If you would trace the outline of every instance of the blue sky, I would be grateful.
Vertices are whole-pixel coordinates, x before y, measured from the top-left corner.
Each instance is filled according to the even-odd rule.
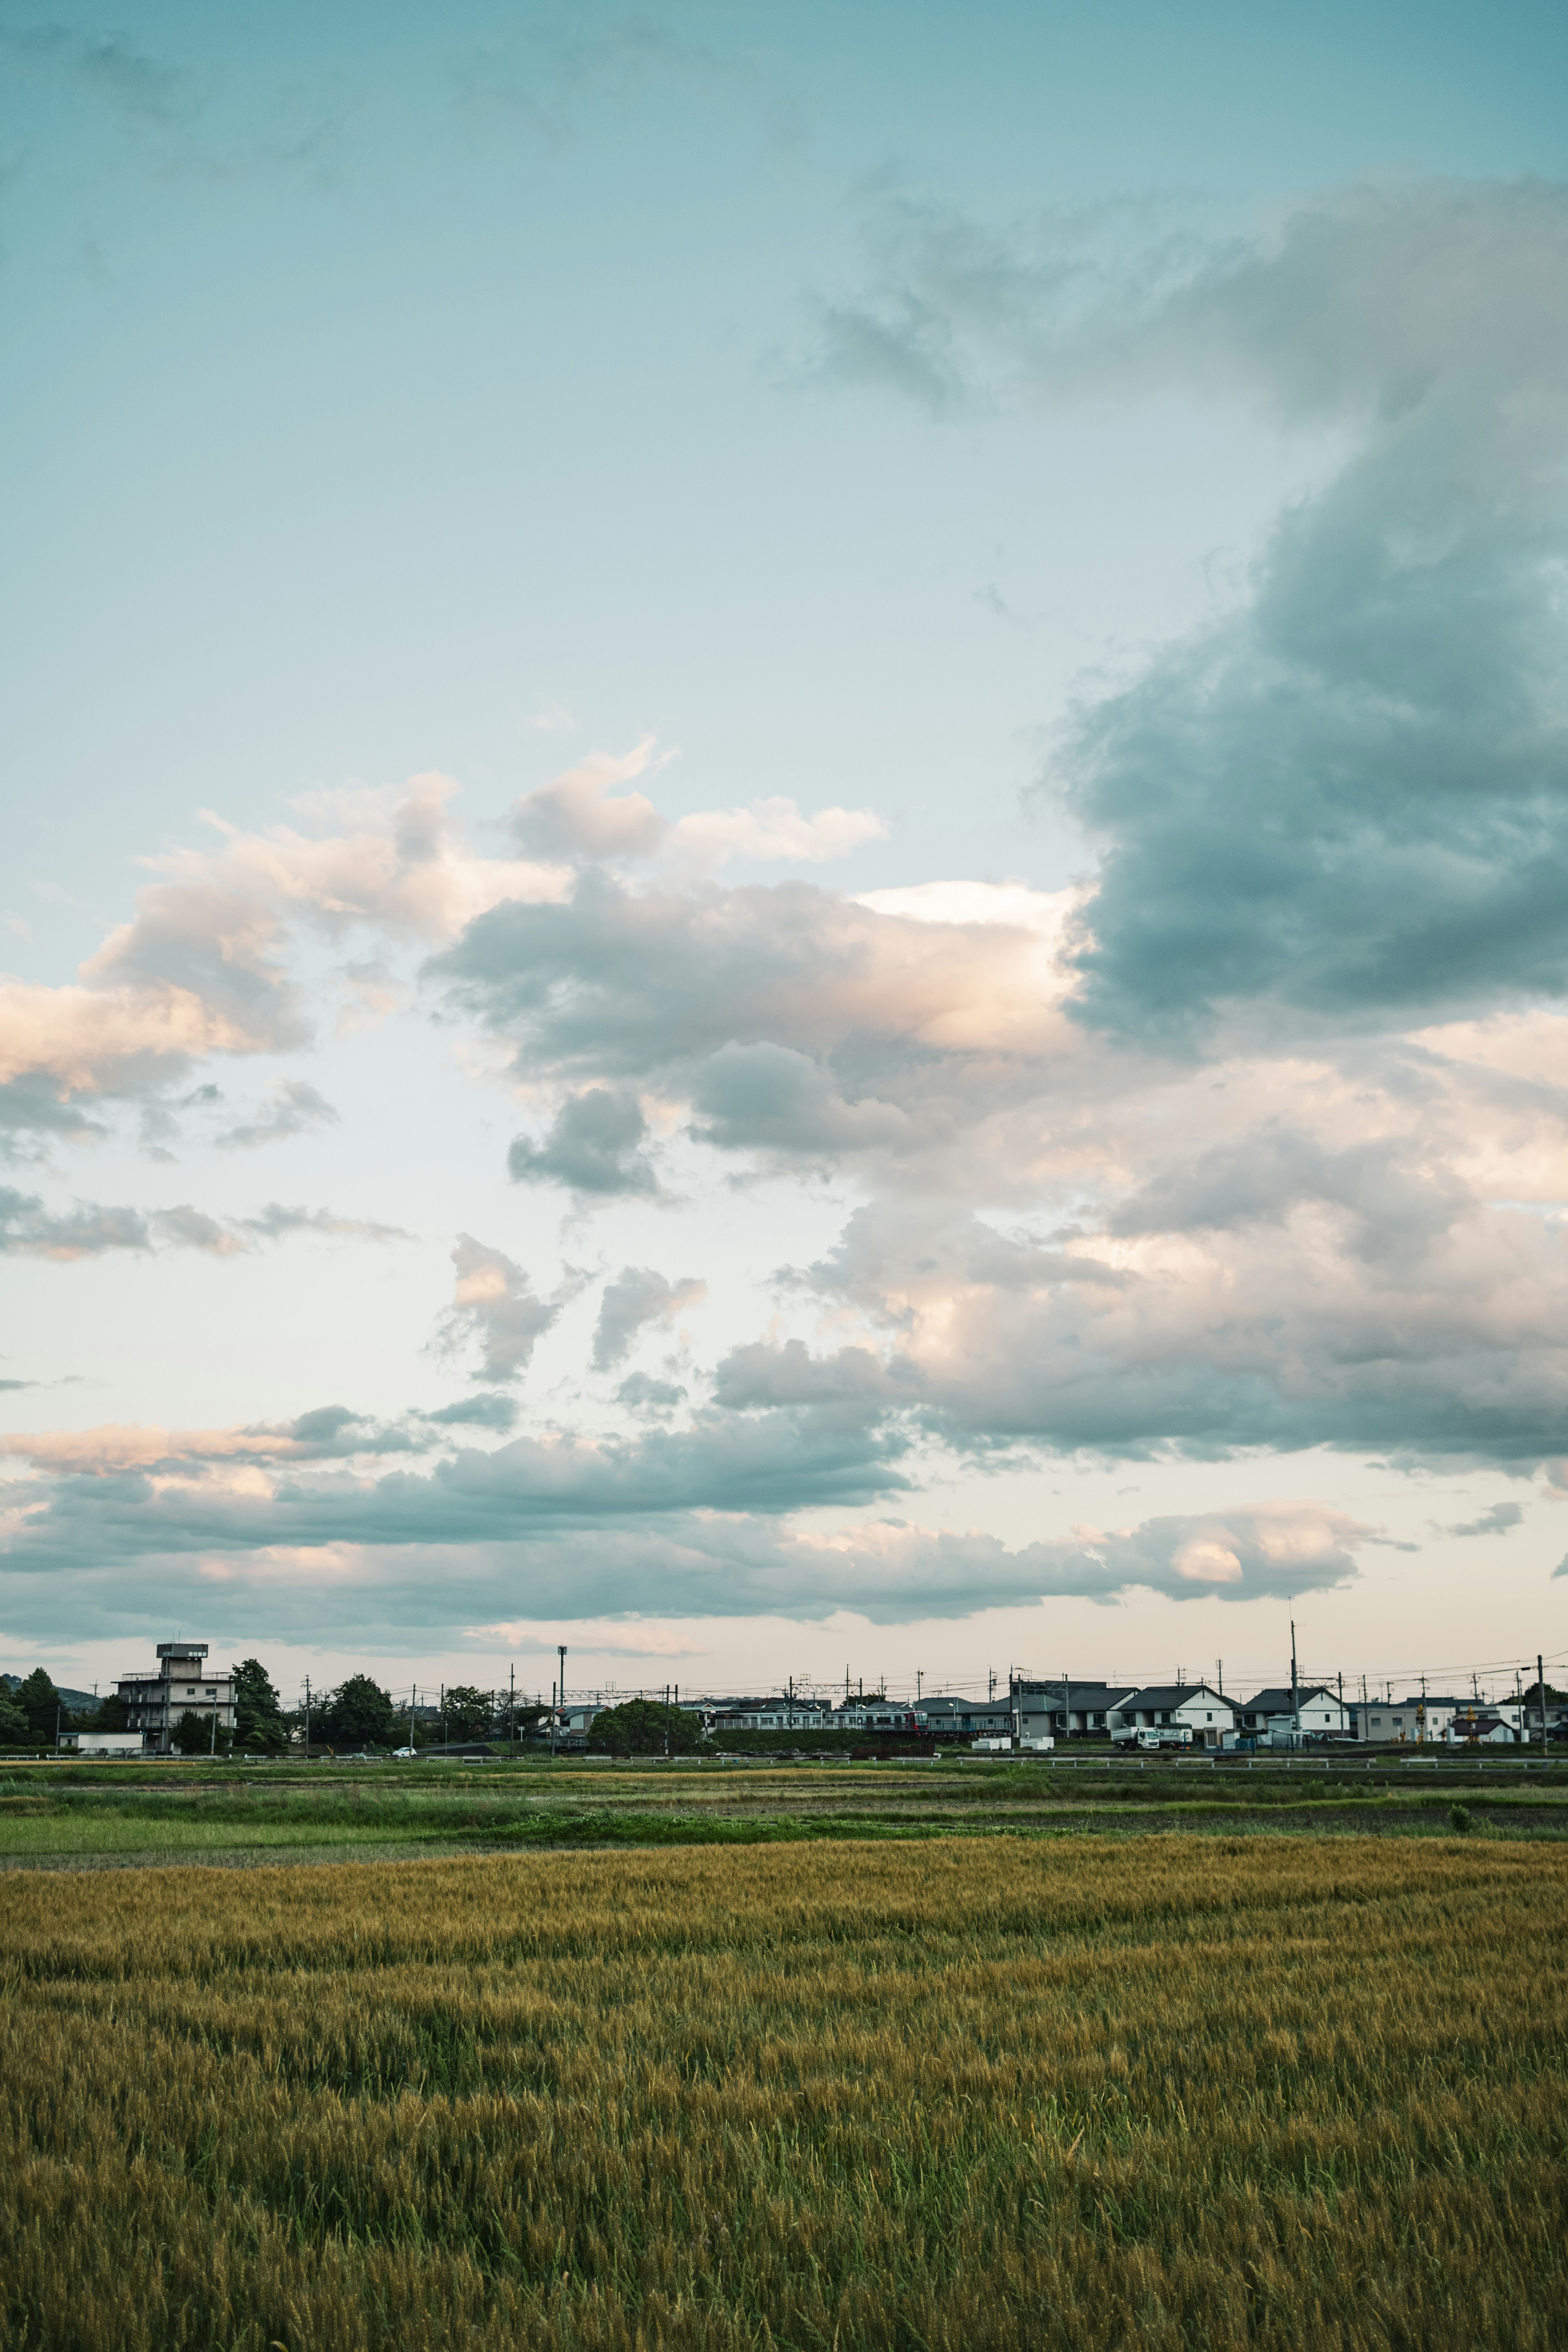
[[[89,1681],[175,1625],[322,1674],[349,1660],[482,1678],[570,1639],[587,1680],[1043,1666],[1160,1672],[1214,1654],[1272,1678],[1292,1595],[1319,1671],[1457,1665],[1563,1645],[1564,1052],[1562,299],[1568,288],[1563,19],[1542,8],[484,8],[0,13],[0,374],[6,801],[0,1087],[6,1653]]]

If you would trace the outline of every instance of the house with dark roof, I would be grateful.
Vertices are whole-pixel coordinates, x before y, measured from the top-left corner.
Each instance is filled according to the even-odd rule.
[[[1158,1747],[1196,1745],[1218,1748],[1236,1734],[1236,1710],[1233,1704],[1206,1684],[1143,1686],[1109,1706],[1106,1726],[1117,1745]]]
[[[1134,1685],[1086,1679],[1057,1682],[1042,1681],[1022,1682],[1015,1685],[1021,1738],[1049,1737],[1059,1738],[1107,1737],[1110,1709],[1132,1696]]]
[[[1260,1738],[1290,1737],[1299,1728],[1303,1737],[1347,1737],[1351,1727],[1350,1711],[1330,1685],[1299,1684],[1293,1699],[1289,1685],[1261,1690],[1239,1708],[1240,1729]]]

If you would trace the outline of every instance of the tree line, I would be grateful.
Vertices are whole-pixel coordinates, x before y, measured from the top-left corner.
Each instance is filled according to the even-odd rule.
[[[8,1691],[0,1691],[0,1746],[53,1747],[57,1733],[122,1732],[130,1727],[126,1703],[116,1695],[106,1696],[94,1708],[71,1712],[47,1673],[40,1666]],[[356,1673],[312,1700],[308,1717],[309,1742],[340,1748],[388,1748],[404,1743],[410,1732],[408,1709],[368,1675]],[[215,1746],[250,1753],[280,1754],[306,1737],[305,1707],[287,1707],[263,1664],[252,1656],[234,1668],[235,1722],[232,1735],[220,1727]],[[507,1694],[456,1685],[446,1690],[439,1711],[440,1737],[459,1741],[505,1737],[512,1721]],[[172,1745],[183,1754],[207,1753],[214,1744],[212,1709],[184,1709],[170,1727]],[[518,1733],[529,1733],[548,1709],[518,1703],[514,1717]],[[433,1722],[423,1709],[413,1726],[415,1744],[430,1744]]]

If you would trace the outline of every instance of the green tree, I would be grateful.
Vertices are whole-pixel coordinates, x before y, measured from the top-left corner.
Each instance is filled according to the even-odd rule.
[[[444,1711],[449,1737],[458,1739],[468,1739],[489,1736],[493,1714],[493,1695],[472,1686],[454,1685],[447,1688],[444,1695]]]
[[[110,1694],[100,1699],[95,1711],[89,1716],[78,1718],[78,1728],[98,1732],[122,1732],[129,1728],[127,1704],[116,1694]]]
[[[37,1742],[54,1742],[57,1724],[62,1732],[71,1726],[71,1717],[62,1704],[57,1690],[45,1670],[40,1667],[35,1669],[12,1694],[13,1703],[19,1707],[26,1721],[29,1732]]]
[[[172,1745],[183,1755],[207,1754],[214,1745],[214,1719],[211,1712],[200,1713],[193,1709],[185,1709],[173,1725],[171,1736]]]
[[[693,1715],[663,1702],[636,1699],[601,1712],[594,1718],[590,1736],[591,1748],[614,1755],[644,1755],[666,1753],[674,1754],[692,1754],[699,1744],[700,1723]]]
[[[234,1744],[245,1751],[279,1752],[287,1744],[287,1730],[278,1693],[259,1660],[248,1657],[233,1670],[235,1696],[236,1727]]]
[[[29,1740],[31,1734],[26,1717],[8,1696],[0,1695],[0,1745],[15,1746]]]
[[[389,1746],[394,1744],[398,1731],[398,1717],[390,1695],[366,1675],[351,1675],[331,1694],[312,1722],[312,1732],[336,1748],[358,1748],[370,1745]]]

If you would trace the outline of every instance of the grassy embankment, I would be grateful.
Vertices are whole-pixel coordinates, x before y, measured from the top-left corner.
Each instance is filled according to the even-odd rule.
[[[210,1766],[22,1768],[0,1776],[0,1861],[59,1868],[131,1861],[413,1855],[430,1852],[511,1851],[554,1847],[772,1843],[805,1841],[1145,1833],[1151,1827],[1229,1835],[1266,1832],[1446,1836],[1458,1801],[1478,1832],[1513,1839],[1568,1834],[1568,1772],[1386,1764],[1329,1772],[1121,1764],[1108,1770],[946,1759],[935,1762],[778,1766],[518,1764],[484,1767]]]
[[[1562,2345],[1568,2311],[1568,1853],[1556,1843],[1084,1838],[782,1851],[578,1854],[287,1871],[8,1875],[0,1924],[0,2340],[32,2352],[739,2352],[739,2347],[1016,2352],[1016,2347],[1392,2351]]]

